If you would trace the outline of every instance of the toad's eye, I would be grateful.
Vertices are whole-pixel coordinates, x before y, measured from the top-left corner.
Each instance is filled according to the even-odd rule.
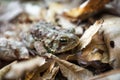
[[[60,40],[60,44],[67,44],[69,40],[69,38],[67,37],[61,37]]]

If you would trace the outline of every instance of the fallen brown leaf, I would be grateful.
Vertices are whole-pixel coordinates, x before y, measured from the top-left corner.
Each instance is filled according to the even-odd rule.
[[[14,63],[9,64],[1,69],[0,70],[0,80],[3,80],[3,77],[8,73],[11,68],[11,65],[15,64],[17,62],[12,62]]]
[[[6,79],[17,79],[21,77],[25,72],[31,71],[38,67],[43,66],[41,65],[45,64],[45,59],[42,57],[34,57],[36,58],[32,58],[32,59],[20,62],[18,62],[15,64],[11,65],[11,69],[10,70],[5,76]]]
[[[109,51],[109,57],[110,57],[109,61],[111,64],[113,68],[120,68],[120,55],[119,57],[120,53],[120,26],[119,28],[120,24],[120,21],[119,23],[120,17],[110,15],[106,15],[108,16],[105,16],[102,18],[104,21],[102,24],[103,27],[101,27],[100,32],[102,32],[104,37],[105,43],[106,44]]]
[[[58,58],[59,57],[53,56],[51,57],[56,61],[59,66],[62,73],[65,77],[67,77],[68,80],[87,80],[92,76],[94,75],[89,71],[81,67],[69,62]]]
[[[85,46],[87,47],[82,50],[82,54],[79,54],[78,52],[78,62],[80,57],[81,58],[87,61],[92,61],[99,60],[104,63],[108,63],[109,61],[109,56],[107,48],[102,38],[102,35],[98,33],[96,33],[93,37],[89,45]]]
[[[0,21],[8,21],[8,22],[14,18],[18,15],[23,12],[23,8],[22,8],[20,3],[17,1],[13,2],[9,3],[11,4],[5,5],[1,11],[2,14],[0,14]]]
[[[90,80],[120,80],[120,70],[118,69],[116,70],[114,70],[104,73],[103,74],[92,77]]]
[[[112,14],[120,16],[120,10],[119,12],[120,6],[120,0],[111,0],[113,1],[109,4],[110,8],[113,8],[111,9],[110,10],[110,11]]]
[[[95,0],[97,1],[92,0],[88,0],[81,5],[79,6],[81,7],[71,9],[71,10],[64,12],[63,15],[71,20],[74,20],[72,21],[77,20],[79,20],[77,19],[83,20],[98,12],[99,10],[100,12],[109,1],[110,3],[110,0]]]
[[[55,63],[53,62],[50,66],[48,70],[43,74],[42,79],[45,80],[54,80],[55,77],[59,69],[59,66],[56,66],[55,68]]]
[[[84,48],[91,42],[92,38],[98,31],[101,27],[102,25],[99,23],[103,23],[103,20],[98,20],[100,21],[96,21],[94,25],[90,26],[85,32],[80,39],[80,48],[83,49]]]
[[[55,66],[55,61],[51,60],[47,62],[47,63],[40,67],[35,69],[34,71],[26,73],[25,80],[54,80],[55,77],[59,69],[59,66]]]

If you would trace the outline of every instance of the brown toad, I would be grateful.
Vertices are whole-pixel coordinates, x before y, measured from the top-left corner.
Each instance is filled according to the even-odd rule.
[[[32,28],[30,32],[30,34],[34,40],[34,41],[31,42],[39,42],[35,45],[38,45],[40,41],[41,42],[42,42],[43,45],[47,52],[58,53],[65,52],[74,48],[79,44],[79,38],[75,35],[72,33],[68,32],[68,31],[63,29],[59,29],[54,25],[50,23],[48,23],[44,21],[40,21],[39,23],[35,24]]]

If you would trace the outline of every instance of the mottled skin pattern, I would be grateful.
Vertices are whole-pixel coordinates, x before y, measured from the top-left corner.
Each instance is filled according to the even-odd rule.
[[[34,26],[31,31],[31,33],[33,37],[36,41],[40,41],[44,43],[44,45],[48,52],[49,51],[55,53],[59,53],[67,51],[72,49],[76,47],[79,43],[79,38],[75,35],[71,33],[66,30],[62,29],[57,29],[57,27],[54,27],[56,26],[49,23],[42,21],[37,24],[35,25]]]

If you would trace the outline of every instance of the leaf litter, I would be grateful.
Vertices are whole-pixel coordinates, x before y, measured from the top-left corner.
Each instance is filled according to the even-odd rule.
[[[110,80],[114,79],[115,80],[120,80],[119,72],[120,64],[119,52],[120,48],[119,43],[120,36],[119,31],[120,33],[119,24],[120,26],[119,19],[119,14],[120,16],[119,9],[120,9],[119,4],[120,4],[119,0],[96,0],[98,1],[90,0],[82,0],[78,1],[66,0],[65,1],[61,0],[55,0],[51,1],[43,0],[28,1],[28,0],[8,1],[0,1],[0,63],[0,80],[58,80],[106,80],[106,79]],[[32,33],[31,29],[36,29],[36,26],[32,26],[42,21],[52,24],[52,26],[48,26],[44,29],[40,27],[39,31],[34,32],[35,34]],[[79,39],[75,47],[69,45],[67,51],[64,49],[66,44],[70,44],[70,40],[74,42],[75,38]],[[63,49],[61,53],[54,53],[54,49],[58,50]],[[45,31],[50,27],[51,31],[49,30]],[[50,32],[55,31],[55,34]],[[70,35],[64,35],[68,33]],[[76,37],[71,36],[75,35]]]

